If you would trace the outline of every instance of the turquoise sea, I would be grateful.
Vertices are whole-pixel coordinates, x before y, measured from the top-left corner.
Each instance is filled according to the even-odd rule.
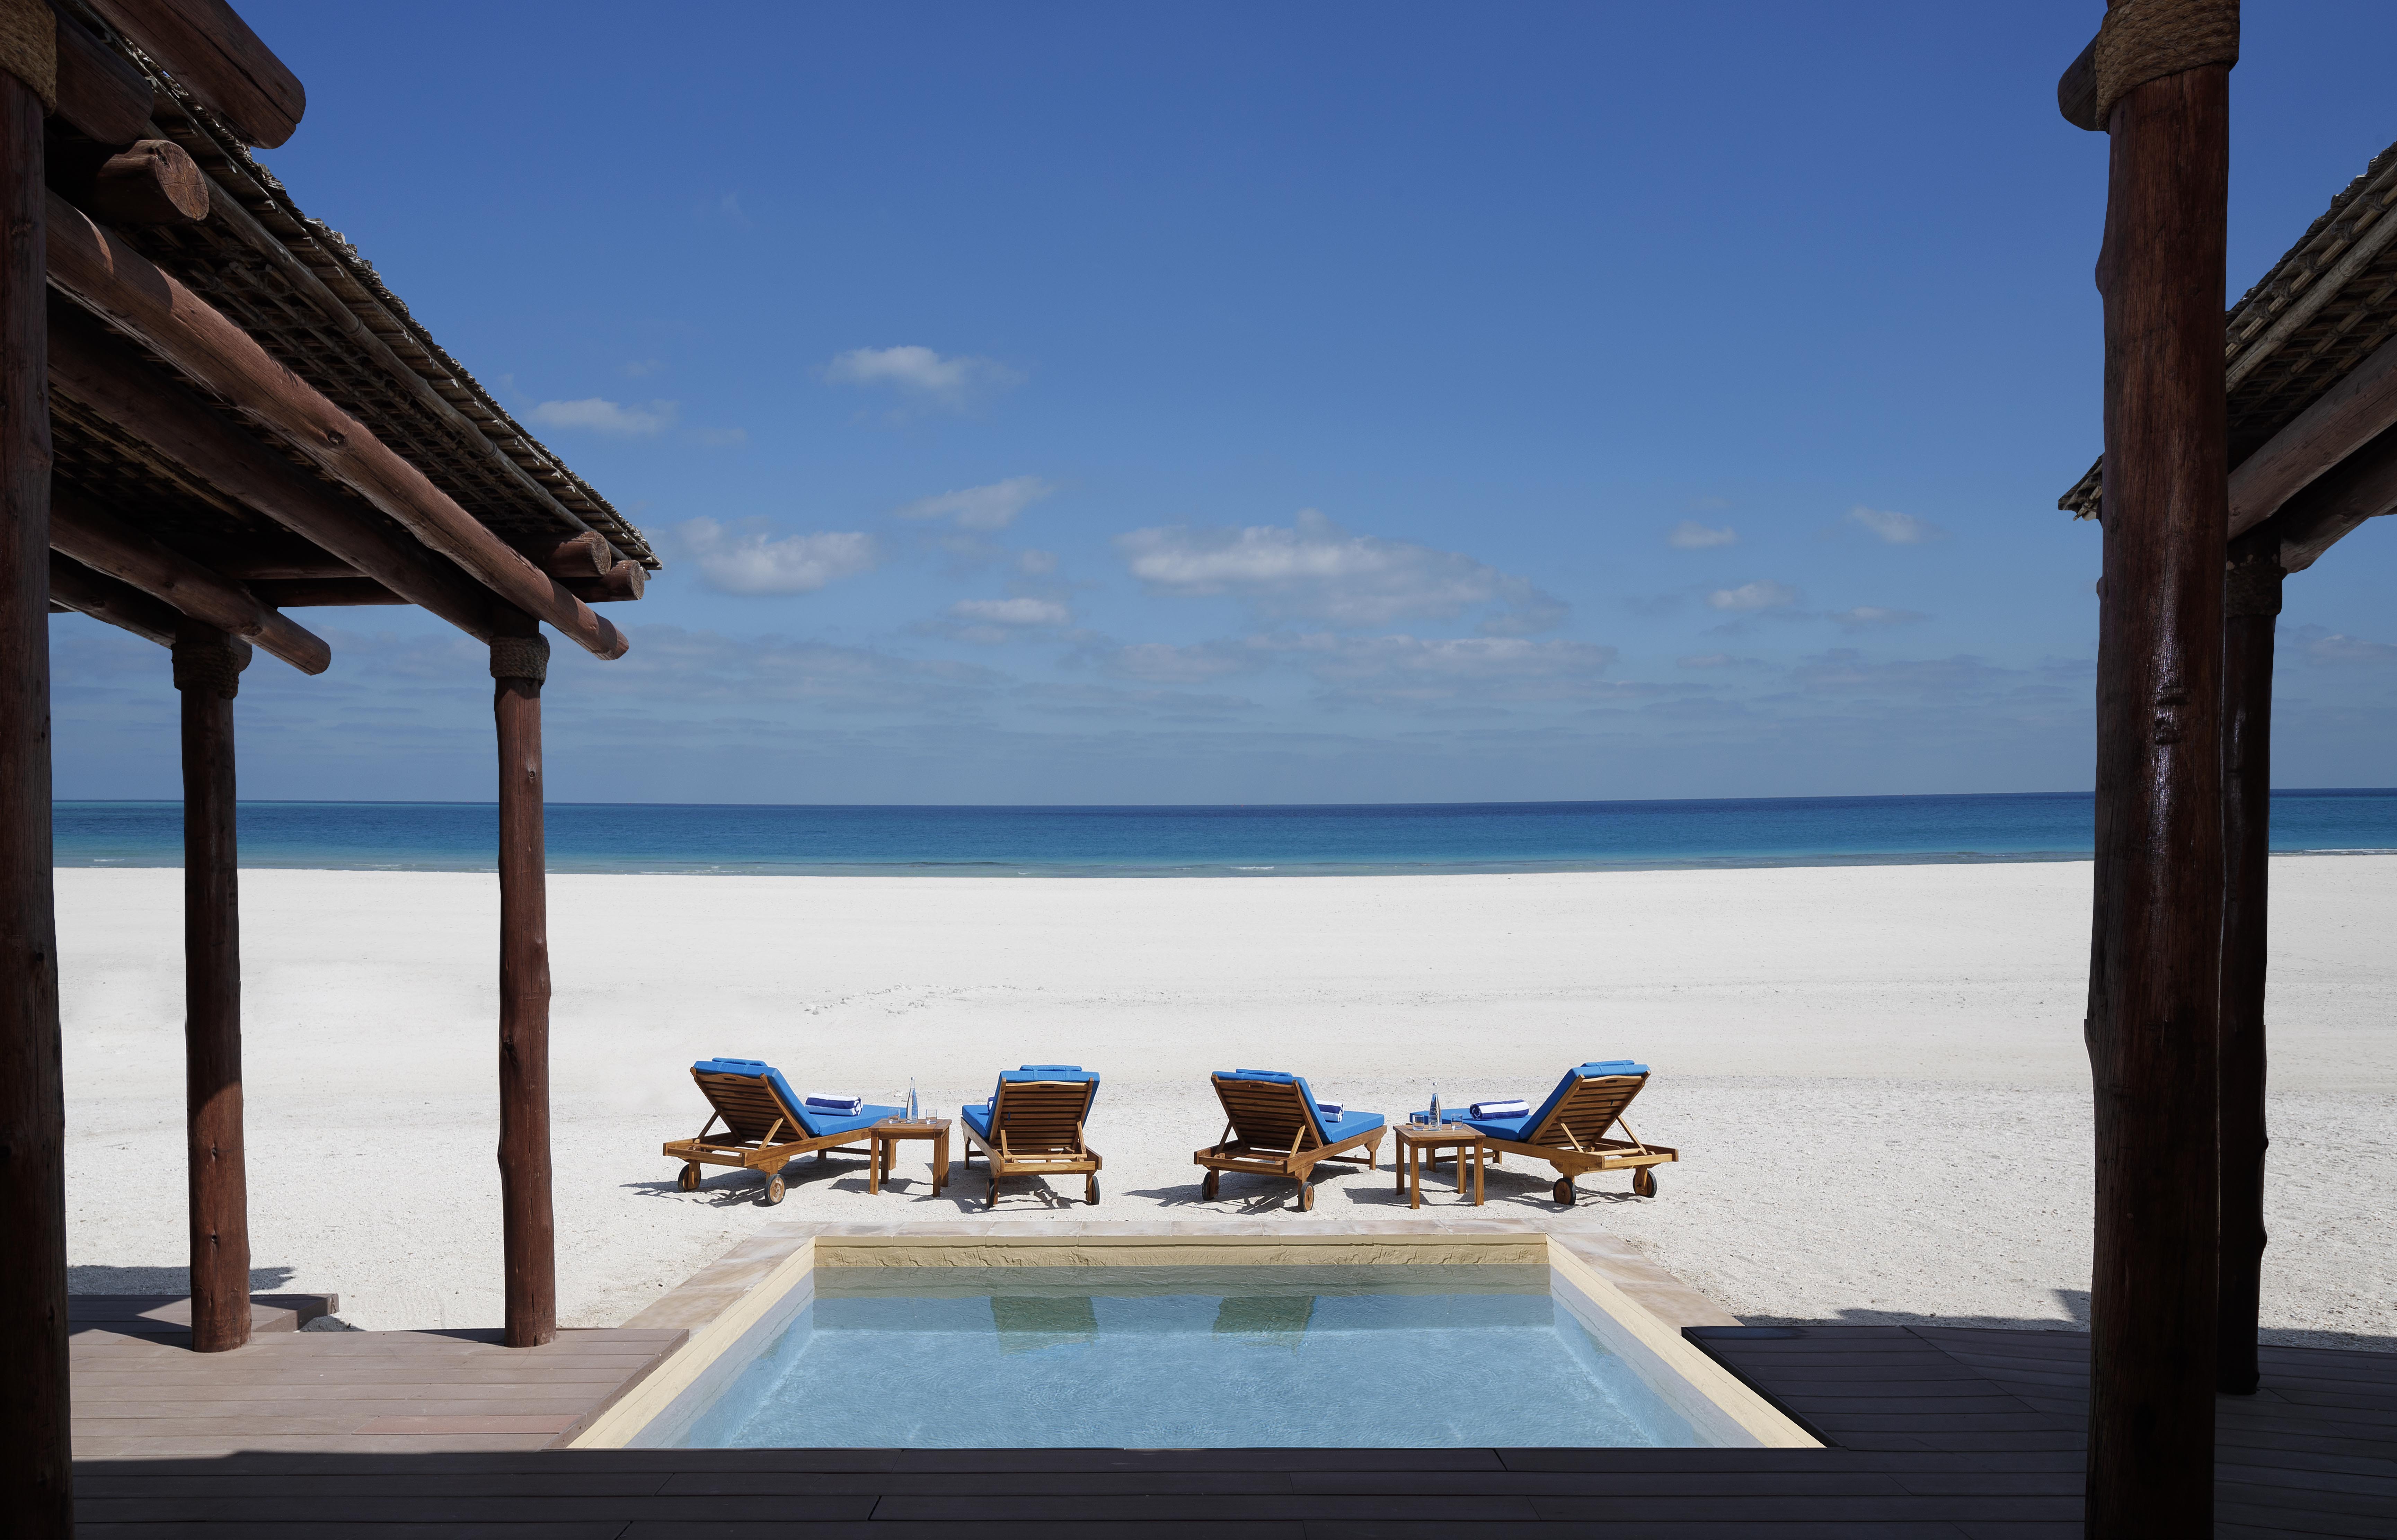
[[[552,804],[547,810],[548,866],[557,872],[1108,876],[1225,876],[1505,872],[2071,860],[2088,856],[2094,806],[2088,793],[1950,796],[1340,806],[1048,807],[922,807]],[[383,870],[492,870],[497,823],[494,804],[252,802],[238,809],[244,866]],[[55,860],[61,866],[169,866],[181,864],[180,802],[67,802],[56,806]],[[2397,788],[2276,791],[2271,842],[2276,851],[2397,851]]]

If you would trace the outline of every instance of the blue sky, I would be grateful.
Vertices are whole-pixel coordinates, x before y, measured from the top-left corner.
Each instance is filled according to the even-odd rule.
[[[2061,122],[2052,88],[2103,10],[2091,0],[1999,7],[1317,6],[344,6],[248,0],[241,10],[309,87],[307,120],[267,161],[308,210],[346,233],[456,356],[649,533],[668,564],[639,605],[612,607],[635,650],[609,665],[558,647],[549,689],[550,796],[583,801],[1171,802],[1445,800],[2056,790],[2088,784],[2098,533],[2053,509],[2098,449],[2097,248],[2107,144]],[[489,798],[489,681],[476,646],[412,611],[305,612],[336,647],[333,671],[313,681],[261,655],[240,703],[246,797]],[[2397,9],[2315,0],[2248,9],[2235,102],[2230,289],[2243,290],[2397,130],[2380,63],[2397,45]],[[2288,585],[2275,779],[2286,785],[2386,784],[2397,734],[2397,531],[2377,520]],[[163,651],[78,616],[54,621],[60,797],[176,796],[174,703]]]

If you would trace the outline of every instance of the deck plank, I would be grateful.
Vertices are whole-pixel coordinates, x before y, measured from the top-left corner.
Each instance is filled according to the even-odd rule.
[[[612,1394],[679,1338],[674,1332],[596,1337],[552,1355],[510,1354],[472,1333],[278,1333],[274,1348],[200,1357],[156,1338],[78,1336],[78,1496],[86,1535],[118,1540],[181,1540],[181,1536],[486,1536],[492,1540],[931,1540],[965,1526],[995,1539],[1437,1540],[1500,1523],[1518,1540],[2061,1540],[2079,1534],[2087,1339],[2072,1333],[1900,1326],[1729,1330],[1697,1325],[1688,1334],[1721,1362],[1827,1436],[1827,1449],[557,1450],[541,1430]],[[2397,1356],[2266,1349],[2264,1393],[2220,1402],[2219,1508],[2225,1535],[2397,1536]]]

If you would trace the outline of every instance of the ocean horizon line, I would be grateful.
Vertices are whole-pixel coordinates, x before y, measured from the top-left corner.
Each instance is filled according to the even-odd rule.
[[[1776,803],[1849,804],[1903,800],[1989,800],[2031,798],[2094,801],[2094,790],[2003,792],[1856,793],[1695,797],[1501,799],[1316,802],[722,802],[547,799],[544,808],[623,808],[754,810],[1108,811],[1274,810],[1591,808]],[[240,797],[236,806],[496,808],[496,799],[323,798]],[[56,797],[53,807],[181,807],[181,797]],[[2275,787],[2270,797],[2397,797],[2397,787]]]
[[[544,824],[548,870],[560,874],[1138,877],[1503,874],[2050,862],[2090,859],[2096,824],[2089,792],[1455,803],[1093,805],[549,803]],[[238,803],[240,864],[252,869],[486,872],[495,869],[495,803],[253,800]],[[181,803],[130,799],[57,802],[53,865],[63,867],[180,867]],[[2273,793],[2275,853],[2397,853],[2397,788],[2290,788]]]

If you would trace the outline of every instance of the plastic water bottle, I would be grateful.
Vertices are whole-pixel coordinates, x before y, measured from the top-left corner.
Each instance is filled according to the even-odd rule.
[[[1428,1118],[1430,1126],[1439,1127],[1443,1121],[1441,1105],[1439,1093],[1435,1085],[1430,1097],[1428,1114]]]
[[[916,1083],[911,1077],[905,1101],[905,1115],[908,1121],[919,1121],[919,1100]]]

